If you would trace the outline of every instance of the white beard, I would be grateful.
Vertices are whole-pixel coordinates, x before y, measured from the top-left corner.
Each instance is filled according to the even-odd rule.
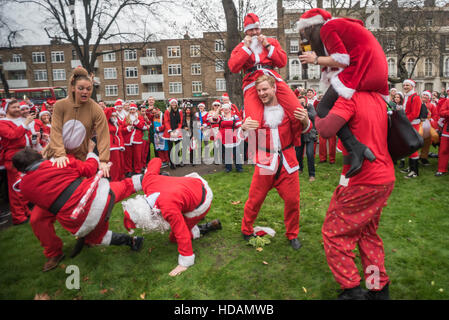
[[[267,107],[264,108],[264,120],[267,126],[268,126],[272,129],[276,128],[282,123],[284,115],[284,110],[282,106],[278,105],[277,106],[273,106]]]
[[[251,51],[256,54],[259,55],[262,53],[263,49],[262,45],[258,40],[257,36],[253,36],[255,37],[252,37],[252,41],[250,47]]]

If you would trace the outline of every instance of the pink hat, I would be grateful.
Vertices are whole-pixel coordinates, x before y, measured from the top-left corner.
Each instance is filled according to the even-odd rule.
[[[316,8],[309,10],[302,14],[297,24],[298,31],[314,25],[322,24],[331,19],[332,18],[331,14],[327,11],[320,8]]]
[[[256,14],[252,13],[249,13],[245,16],[244,21],[244,32],[251,29],[260,28],[260,23],[259,18]]]
[[[410,79],[407,79],[403,81],[403,84],[409,84],[413,87],[416,87],[416,82],[414,80]]]

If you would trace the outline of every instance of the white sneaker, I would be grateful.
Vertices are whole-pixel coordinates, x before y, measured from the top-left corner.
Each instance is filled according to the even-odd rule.
[[[407,179],[416,178],[419,176],[413,171],[410,171],[410,173],[404,177]]]

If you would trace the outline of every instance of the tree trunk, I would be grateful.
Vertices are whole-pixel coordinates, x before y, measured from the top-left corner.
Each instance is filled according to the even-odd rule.
[[[239,44],[242,39],[238,29],[238,18],[237,11],[234,4],[233,0],[222,0],[222,3],[225,14],[227,27],[226,44],[226,54],[225,61],[228,61],[231,55],[233,49]],[[235,74],[230,72],[229,67],[227,63],[225,63],[225,76],[227,91],[230,97],[231,101],[240,106],[243,106],[242,77],[241,73]]]
[[[5,94],[5,98],[10,98],[9,86],[5,75],[2,68],[0,71],[0,75],[1,81],[2,82]]]

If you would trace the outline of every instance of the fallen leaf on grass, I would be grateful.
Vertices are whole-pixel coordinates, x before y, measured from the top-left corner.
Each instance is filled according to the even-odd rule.
[[[66,265],[65,264],[61,264],[60,267],[62,269],[66,269]]]
[[[232,205],[236,205],[241,203],[241,201],[232,201],[231,203]]]
[[[302,287],[303,291],[306,293],[307,293],[307,289],[304,287]]]
[[[395,253],[397,252],[397,249],[392,249],[392,252]]]
[[[41,293],[43,294],[36,294],[33,300],[50,300],[50,296],[46,293]]]
[[[146,295],[146,294],[144,291],[140,296],[141,299],[144,300]]]
[[[264,251],[262,250],[264,249],[260,247],[256,249],[258,252]]]
[[[87,276],[83,278],[83,281],[86,282],[89,280],[89,277]]]
[[[263,264],[268,265],[269,263],[265,261],[263,261]]]
[[[174,296],[176,298],[180,298],[180,295],[177,293],[175,293]]]
[[[104,289],[99,291],[101,292],[99,293],[104,294],[108,292],[108,289]]]
[[[155,247],[150,247],[148,250],[149,255],[151,253],[154,248],[155,250]]]

